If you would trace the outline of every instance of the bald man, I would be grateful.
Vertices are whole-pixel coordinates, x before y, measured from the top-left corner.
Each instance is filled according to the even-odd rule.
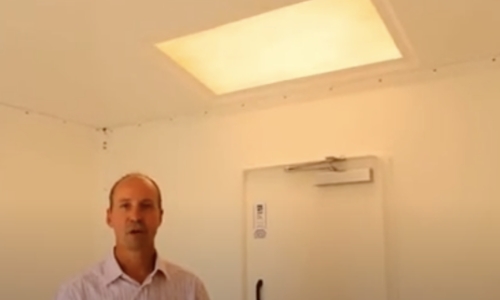
[[[203,283],[196,275],[179,266],[161,259],[155,247],[155,237],[158,229],[162,222],[163,213],[161,192],[156,182],[146,175],[134,173],[126,175],[118,180],[111,189],[109,197],[109,205],[106,216],[106,222],[113,229],[115,237],[115,245],[108,258],[100,262],[88,270],[65,283],[57,291],[56,300],[91,300],[110,299],[123,300],[209,300],[209,296]]]

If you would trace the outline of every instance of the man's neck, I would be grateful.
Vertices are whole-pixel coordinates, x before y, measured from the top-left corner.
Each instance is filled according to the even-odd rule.
[[[150,273],[154,270],[156,258],[156,250],[153,248],[143,249],[136,251],[130,251],[126,249],[121,248],[117,246],[114,249],[114,254],[117,261],[124,273],[140,283],[142,283]]]

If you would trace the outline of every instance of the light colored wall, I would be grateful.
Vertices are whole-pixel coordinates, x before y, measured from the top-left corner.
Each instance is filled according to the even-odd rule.
[[[60,283],[96,259],[91,217],[95,216],[93,207],[98,190],[97,175],[99,171],[100,135],[93,130],[72,125],[56,120],[0,106],[0,299],[53,299],[55,290]]]
[[[391,195],[388,208],[388,225],[390,268],[398,280],[391,285],[391,299],[412,300],[442,300],[499,299],[497,281],[500,276],[500,200],[499,180],[497,174],[500,163],[500,89],[498,85],[500,72],[497,68],[488,68],[482,71],[473,68],[465,73],[450,70],[446,76],[435,74],[394,84],[381,84],[380,88],[364,90],[357,93],[263,110],[185,118],[114,129],[109,138],[109,145],[103,164],[102,192],[106,192],[113,180],[128,171],[143,171],[158,179],[165,193],[166,209],[165,223],[158,237],[158,245],[163,255],[192,269],[205,279],[214,299],[223,300],[242,299],[243,246],[242,175],[245,168],[313,160],[329,155],[346,155],[371,154],[382,155],[391,162]],[[112,236],[100,219],[106,205],[100,201],[101,208],[95,212],[98,251],[108,251]]]

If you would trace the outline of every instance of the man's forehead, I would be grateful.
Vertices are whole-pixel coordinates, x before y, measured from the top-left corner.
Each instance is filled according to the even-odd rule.
[[[151,199],[157,199],[159,196],[154,184],[153,184],[148,180],[144,178],[138,177],[128,177],[124,178],[116,184],[114,188],[113,197],[115,200],[126,199],[131,199],[131,198],[144,200]]]
[[[151,197],[132,197],[125,195],[118,195],[115,197],[115,201],[122,202],[136,201],[143,202],[153,202],[155,198]]]
[[[156,190],[153,184],[148,180],[144,178],[138,177],[126,177],[128,178],[124,178],[117,183],[115,187],[115,191],[122,190]]]
[[[155,181],[149,177],[140,173],[131,173],[124,176],[114,183],[110,191],[109,196],[111,206],[113,202],[121,202],[120,199],[122,200],[127,199],[136,201],[142,199],[151,199],[159,202],[157,203],[161,206],[162,199],[161,192]]]

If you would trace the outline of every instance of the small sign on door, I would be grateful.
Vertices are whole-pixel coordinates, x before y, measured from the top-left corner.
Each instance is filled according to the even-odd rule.
[[[254,230],[261,229],[266,229],[267,227],[267,216],[266,205],[263,203],[258,203],[254,205],[253,220],[253,224]]]

